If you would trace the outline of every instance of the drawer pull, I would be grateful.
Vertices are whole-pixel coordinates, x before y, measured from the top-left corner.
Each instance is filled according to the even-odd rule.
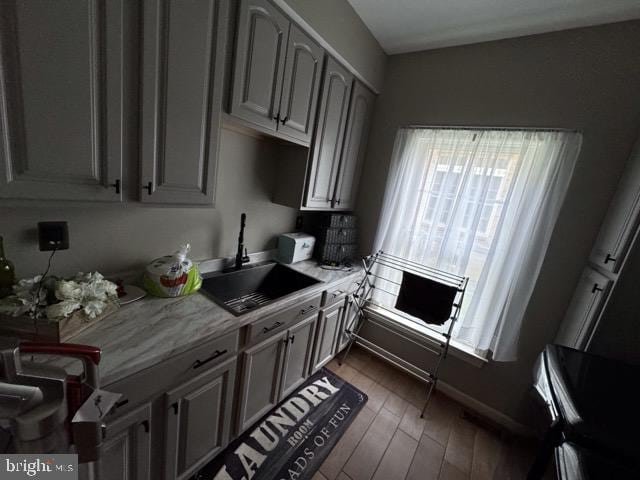
[[[119,401],[115,403],[115,408],[120,408],[129,403],[129,400],[125,398],[125,399]]]
[[[304,308],[300,311],[300,315],[304,315],[316,309],[317,308],[315,305],[311,305],[305,309]]]
[[[596,283],[595,282],[591,291],[591,293],[601,292],[604,290]]]
[[[227,353],[227,349],[221,351],[220,350],[216,350],[214,354],[206,359],[204,360],[196,360],[193,365],[192,369],[197,369],[210,362],[223,355]]]
[[[336,298],[344,293],[344,291],[339,290],[337,291],[332,293],[332,298],[334,299]]]
[[[284,324],[283,323],[279,321],[277,321],[270,327],[264,327],[263,329],[263,333],[268,333],[268,332],[277,328]]]
[[[607,264],[609,262],[615,262],[617,261],[616,258],[612,257],[610,253],[608,253],[605,258],[604,263]]]

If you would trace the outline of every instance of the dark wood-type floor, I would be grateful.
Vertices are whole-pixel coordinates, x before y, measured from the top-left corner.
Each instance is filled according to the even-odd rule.
[[[463,407],[439,392],[433,396],[424,419],[419,418],[425,397],[425,384],[358,348],[354,348],[346,363],[340,367],[335,359],[327,367],[368,395],[369,400],[332,451],[312,480],[449,480],[490,479],[499,480],[524,479],[533,456],[534,444],[530,441],[507,435],[479,426],[463,417]]]

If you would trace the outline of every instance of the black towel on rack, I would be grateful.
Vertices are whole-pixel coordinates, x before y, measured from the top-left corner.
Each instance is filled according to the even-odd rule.
[[[449,319],[457,291],[456,287],[449,286],[425,277],[419,276],[403,270],[403,276],[395,307],[395,308],[420,319],[429,324],[442,325]]]

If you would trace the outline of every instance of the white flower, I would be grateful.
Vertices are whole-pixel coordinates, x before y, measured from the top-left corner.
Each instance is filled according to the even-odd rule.
[[[64,301],[67,300],[73,300],[77,301],[81,300],[83,294],[83,290],[80,284],[74,281],[67,281],[61,280],[56,283],[55,294],[57,299]]]
[[[65,300],[55,304],[51,305],[47,307],[47,317],[50,319],[58,319],[67,317],[73,313],[73,312],[81,307],[81,305],[78,301],[72,300]]]
[[[101,314],[105,307],[106,307],[106,303],[99,301],[89,301],[84,305],[83,310],[86,316],[92,319]]]

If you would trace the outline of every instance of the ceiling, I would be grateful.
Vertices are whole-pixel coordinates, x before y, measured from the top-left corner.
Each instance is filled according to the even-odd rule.
[[[626,20],[640,17],[640,0],[348,0],[386,52],[393,54],[494,40]]]

